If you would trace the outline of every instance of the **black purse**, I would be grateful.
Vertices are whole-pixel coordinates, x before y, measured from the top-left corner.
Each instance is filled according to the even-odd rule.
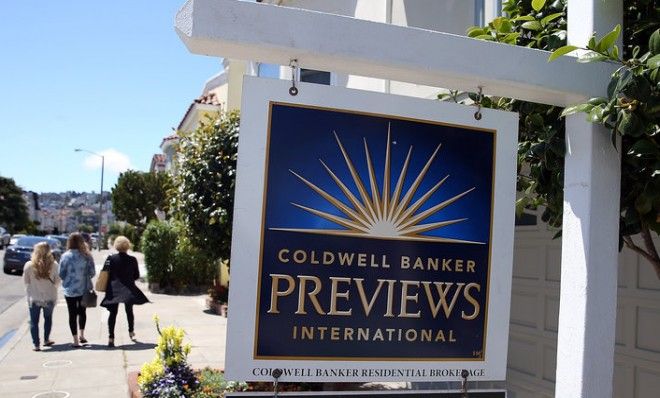
[[[88,282],[86,291],[83,294],[81,301],[81,305],[86,308],[92,308],[97,306],[97,295],[93,287],[91,280],[91,276],[87,277]]]
[[[89,308],[96,307],[97,305],[97,295],[94,290],[87,290],[83,295],[81,301],[81,305],[84,307]]]

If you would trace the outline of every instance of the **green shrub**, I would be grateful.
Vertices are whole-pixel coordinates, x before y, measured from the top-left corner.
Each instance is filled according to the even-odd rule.
[[[175,226],[171,222],[156,221],[152,221],[147,227],[142,235],[141,246],[148,275],[148,279],[150,283],[158,283],[161,287],[172,286],[177,282],[178,276],[173,273],[173,267],[175,252],[177,246],[178,236]]]
[[[137,228],[129,223],[114,223],[109,226],[107,237],[112,244],[117,236],[121,235],[127,237],[131,242],[133,246],[133,251],[141,251],[141,237]]]
[[[217,262],[210,258],[206,251],[201,250],[193,245],[183,230],[183,226],[179,225],[177,229],[179,238],[174,255],[174,262],[173,266],[175,275],[177,280],[183,282],[176,288],[180,289],[191,286],[204,288],[210,286],[218,272],[218,267]]]
[[[152,221],[147,227],[142,237],[142,245],[148,277],[150,283],[157,283],[163,288],[169,288],[178,293],[187,288],[201,288],[202,290],[211,285],[214,278],[218,272],[217,262],[212,259],[203,251],[193,245],[189,239],[182,223],[157,221]]]

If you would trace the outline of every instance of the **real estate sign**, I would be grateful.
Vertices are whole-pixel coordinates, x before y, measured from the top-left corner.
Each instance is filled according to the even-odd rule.
[[[272,380],[272,369],[283,369],[281,380],[319,381],[380,380],[459,380],[462,368],[469,371],[471,380],[501,380],[505,378],[510,295],[515,191],[517,115],[485,109],[480,120],[473,118],[475,108],[418,99],[309,84],[300,85],[298,96],[289,95],[287,82],[246,77],[244,87],[234,219],[226,369],[228,378],[246,380]]]

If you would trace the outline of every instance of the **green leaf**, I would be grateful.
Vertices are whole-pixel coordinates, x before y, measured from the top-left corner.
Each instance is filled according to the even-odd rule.
[[[638,99],[639,101],[644,102],[648,100],[651,93],[652,88],[648,81],[644,76],[631,74],[631,78],[626,85],[621,87],[621,91],[628,97]]]
[[[515,44],[516,41],[521,34],[520,32],[515,32],[507,35],[503,38],[503,42],[510,44]]]
[[[618,95],[625,87],[629,85],[635,75],[627,68],[621,68],[618,74],[614,75],[612,81],[610,82],[610,86],[608,86],[608,94],[610,97],[614,97]],[[610,89],[612,90],[610,93]]]
[[[529,15],[523,15],[513,19],[513,21],[517,21],[515,22],[522,21],[534,21],[536,20],[533,16]]]
[[[588,120],[593,123],[601,123],[604,115],[604,108],[599,106],[592,108],[589,113]]]
[[[582,63],[588,63],[592,62],[603,61],[607,59],[606,55],[599,54],[595,52],[591,51],[592,52],[589,52],[579,56],[577,62]]]
[[[644,133],[639,127],[639,120],[637,116],[633,113],[624,111],[619,113],[619,117],[618,130],[622,135],[628,135],[636,137],[640,136]]]
[[[563,110],[560,117],[564,117],[573,114],[583,112],[589,112],[594,108],[594,104],[584,103],[568,107]]]
[[[512,25],[508,18],[503,17],[499,17],[495,19],[490,23],[496,31],[503,33],[510,33],[512,29]]]
[[[548,24],[550,22],[556,19],[561,17],[564,14],[562,13],[555,13],[547,16],[542,19],[541,20],[541,24],[544,26]]]
[[[660,67],[660,54],[658,54],[648,59],[646,63],[650,70],[651,69],[655,69],[659,67]]]
[[[649,213],[652,209],[652,200],[647,196],[643,194],[639,196],[638,196],[636,200],[635,201],[635,207],[638,212],[643,215]]]
[[[595,49],[596,45],[596,41],[595,37],[592,36],[589,41],[587,45],[587,48],[590,49]]]
[[[532,0],[532,2],[531,4],[534,10],[538,12],[543,8],[546,2],[546,0]]]
[[[602,52],[610,48],[615,42],[619,36],[621,32],[621,25],[617,24],[613,30],[603,37],[597,45],[598,49]]]
[[[607,98],[601,97],[596,97],[589,99],[587,102],[592,105],[599,105],[604,104],[608,102]]]
[[[619,58],[619,50],[618,46],[615,45],[612,49],[611,54],[612,58],[617,59]]]
[[[538,113],[534,113],[527,116],[526,121],[528,123],[533,127],[536,128],[542,128],[544,124],[544,120],[542,116]]]
[[[486,35],[481,35],[474,37],[474,39],[485,40],[492,41],[496,40],[490,35],[484,34]]]
[[[648,47],[649,45],[649,51],[654,54],[660,54],[660,29],[658,29],[654,31],[649,40]]]
[[[542,26],[540,22],[538,21],[529,21],[522,24],[522,28],[534,31],[538,31],[542,29]]]
[[[467,36],[470,37],[474,37],[485,34],[486,32],[484,29],[479,27],[473,26],[467,30]]]
[[[636,141],[634,145],[629,149],[628,154],[640,157],[654,157],[658,155],[658,148],[654,143],[647,139],[641,139]]]
[[[575,50],[579,48],[576,46],[571,45],[567,45],[562,47],[561,47],[556,50],[552,52],[548,59],[548,62],[552,62],[554,60]]]
[[[503,19],[503,20],[498,28],[497,27],[498,32],[503,33],[511,33],[513,29],[513,25],[511,23],[508,19]]]
[[[652,70],[649,76],[650,80],[654,83],[656,84],[660,83],[660,68],[659,68]]]

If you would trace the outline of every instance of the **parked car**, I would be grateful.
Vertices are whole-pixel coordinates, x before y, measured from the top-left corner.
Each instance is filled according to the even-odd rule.
[[[62,253],[60,248],[60,244],[58,240],[37,236],[24,236],[19,238],[16,244],[8,246],[4,255],[4,265],[3,269],[6,274],[22,274],[26,262],[30,260],[33,249],[36,244],[42,242],[48,242],[54,257],[58,262]]]
[[[99,246],[99,234],[96,232],[90,234],[91,240],[92,249],[100,249]]]
[[[11,236],[5,228],[1,227],[0,228],[0,249],[2,249],[8,246],[11,238]]]
[[[59,241],[61,250],[62,252],[66,250],[67,240],[68,240],[68,236],[64,235],[46,235],[46,238],[53,239]]]
[[[9,245],[15,245],[19,238],[26,236],[25,234],[16,234],[12,235],[10,240]]]

